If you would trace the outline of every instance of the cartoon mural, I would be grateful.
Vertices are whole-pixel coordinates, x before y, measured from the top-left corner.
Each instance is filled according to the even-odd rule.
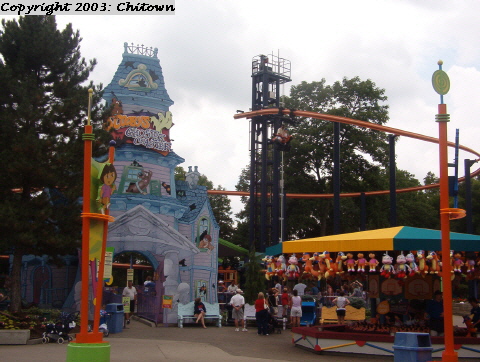
[[[100,209],[101,213],[104,214],[106,209],[108,209],[110,205],[110,198],[113,192],[117,189],[114,183],[117,177],[116,169],[112,164],[106,163],[100,175],[100,182],[103,183],[99,190],[97,201],[101,204]]]

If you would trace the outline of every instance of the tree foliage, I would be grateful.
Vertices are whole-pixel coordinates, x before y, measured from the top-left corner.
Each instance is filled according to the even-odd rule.
[[[245,264],[246,272],[245,293],[245,297],[246,303],[253,304],[257,298],[258,293],[262,291],[263,292],[265,288],[265,277],[262,272],[261,261],[260,257],[256,256],[255,250],[253,248],[249,254],[249,261]]]
[[[308,118],[300,118],[289,130],[293,137],[291,150],[284,153],[285,181],[285,192],[290,193],[313,194],[333,194],[333,122]],[[325,80],[310,83],[304,82],[292,87],[290,96],[285,101],[288,108],[341,116],[382,125],[388,122],[388,107],[384,89],[378,88],[371,80],[363,81],[356,77],[351,79],[346,78],[331,85],[327,85]],[[356,193],[389,189],[389,147],[387,137],[384,133],[346,124],[340,124],[340,185],[341,193]],[[333,234],[333,198],[312,198],[310,199],[287,199],[287,240]],[[436,203],[438,191],[429,190],[397,194],[397,225],[435,228],[438,224],[438,207]],[[390,227],[390,195],[366,196],[366,229]],[[359,197],[340,198],[341,232],[354,232],[360,230],[361,210],[361,201]],[[396,189],[419,186],[420,182],[407,171],[396,169]],[[248,232],[248,198],[242,198],[245,207],[237,216],[240,220],[236,234]],[[237,185],[237,190],[249,191],[249,167],[243,170]],[[425,181],[433,182],[434,176],[430,173]]]
[[[92,84],[84,86],[97,61],[91,60],[88,64],[80,54],[80,35],[69,25],[62,31],[58,30],[54,16],[28,16],[10,21],[2,20],[2,29],[0,33],[0,78],[2,85],[0,92],[0,156],[4,165],[0,178],[0,250],[4,253],[13,253],[12,286],[12,310],[20,308],[20,269],[22,256],[27,254],[56,256],[75,251],[80,239],[80,205],[77,198],[82,194],[83,154],[82,127],[86,117],[88,105],[88,88],[95,88]],[[97,105],[102,94],[96,91],[93,103],[92,118],[93,124],[101,124],[102,107]],[[95,90],[101,92],[101,86]]]

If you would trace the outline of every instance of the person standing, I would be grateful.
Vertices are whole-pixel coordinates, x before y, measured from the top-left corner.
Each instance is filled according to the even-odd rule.
[[[299,327],[300,325],[300,320],[302,316],[301,302],[302,304],[301,298],[298,294],[298,290],[294,289],[293,291],[293,295],[290,300],[291,314],[291,320],[292,328],[295,327]]]
[[[233,282],[228,286],[227,291],[228,292],[234,294],[238,288],[238,286]]]
[[[270,314],[274,317],[276,317],[278,313],[278,307],[277,300],[279,292],[276,288],[271,288],[268,292],[268,300],[269,310]]]
[[[260,292],[259,291],[257,300],[255,301],[256,319],[257,326],[258,330],[257,335],[268,335],[268,320],[269,316],[267,303],[265,299],[264,293]]]
[[[470,314],[473,315],[472,318],[472,326],[476,328],[478,332],[480,329],[480,306],[477,299],[473,297],[472,297],[468,299],[468,300],[472,307]]]
[[[127,284],[129,284],[124,289],[122,295],[124,297],[129,297],[130,299],[130,311],[129,313],[125,313],[125,316],[127,324],[130,324],[130,315],[134,313],[136,301],[137,299],[137,291],[135,287],[134,288],[133,283],[130,279]]]
[[[428,321],[428,325],[430,329],[431,335],[434,336],[443,334],[444,330],[444,317],[443,300],[443,296],[442,291],[438,290],[434,292],[434,297],[432,300],[428,301],[425,313],[425,317]]]
[[[339,296],[333,300],[334,305],[336,305],[336,312],[338,320],[338,324],[343,325],[344,323],[346,312],[346,306],[350,303],[348,299],[344,296],[346,294],[342,291],[340,291]]]
[[[302,282],[300,281],[299,283],[294,286],[293,290],[297,290],[298,294],[298,296],[300,296],[304,295],[305,290],[307,286]]]
[[[235,331],[238,332],[241,324],[242,324],[244,317],[244,313],[243,309],[245,302],[244,297],[241,295],[242,291],[241,289],[236,289],[235,293],[236,293],[231,299],[230,304],[231,304],[233,308],[232,313],[232,317],[234,318],[235,322]],[[243,332],[247,332],[247,330],[244,326],[242,329]]]

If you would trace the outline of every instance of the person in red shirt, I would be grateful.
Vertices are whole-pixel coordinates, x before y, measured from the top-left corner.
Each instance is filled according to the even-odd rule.
[[[268,309],[268,305],[264,295],[262,292],[260,292],[256,301],[255,302],[256,316],[255,314],[258,331],[257,335],[268,335],[268,320],[269,314]]]

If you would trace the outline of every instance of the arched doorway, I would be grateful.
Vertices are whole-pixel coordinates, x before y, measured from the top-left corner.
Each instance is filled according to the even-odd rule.
[[[156,323],[163,322],[163,310],[161,302],[164,294],[163,282],[165,281],[164,274],[164,256],[154,255],[146,251],[124,250],[113,256],[112,280],[111,287],[106,287],[104,295],[105,302],[116,303],[121,303],[121,297],[123,289],[127,284],[127,278],[128,270],[133,268],[133,284],[137,290],[138,295],[137,297],[136,314],[140,317],[150,320]],[[152,279],[154,285],[145,286],[145,282],[148,276]]]

